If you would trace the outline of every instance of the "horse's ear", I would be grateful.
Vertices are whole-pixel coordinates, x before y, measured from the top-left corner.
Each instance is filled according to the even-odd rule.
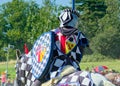
[[[21,53],[19,49],[16,49],[16,57],[18,61],[20,58]]]

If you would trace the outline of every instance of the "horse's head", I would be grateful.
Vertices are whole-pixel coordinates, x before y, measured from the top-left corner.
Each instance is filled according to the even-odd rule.
[[[19,69],[21,66],[21,62],[20,61],[21,57],[21,53],[19,49],[16,49],[16,61],[17,59],[15,67],[16,71],[16,75],[17,73],[18,75]]]
[[[19,59],[19,58],[21,54],[20,50],[18,49],[16,49],[16,57],[18,61]]]
[[[20,60],[21,56],[20,58],[21,53],[19,49],[16,49],[16,60],[17,60],[15,65],[16,73],[16,75],[17,73],[18,75],[19,69],[21,66]],[[15,76],[17,77],[17,75]]]
[[[24,81],[21,80],[20,71],[22,62],[21,61],[22,55],[19,49],[17,49],[16,52],[16,60],[17,60],[15,65],[16,75],[16,81],[19,86],[24,86]]]

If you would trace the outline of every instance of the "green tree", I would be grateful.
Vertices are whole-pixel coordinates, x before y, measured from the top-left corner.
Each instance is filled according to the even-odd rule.
[[[27,8],[29,5],[28,3],[23,1],[24,0],[13,0],[13,1],[2,5],[3,12],[2,10],[3,17],[1,22],[2,24],[3,24],[2,27],[2,32],[6,33],[6,38],[5,38],[7,42],[7,43],[14,44],[16,46],[21,43],[22,45],[23,43],[23,39],[24,39],[22,35],[23,32],[24,34],[24,29],[26,25],[27,14],[28,12]],[[19,48],[22,46],[17,47]],[[2,23],[2,22],[6,22],[4,23]]]
[[[105,0],[107,7],[106,15],[103,18],[99,20],[99,25],[100,33],[93,38],[92,43],[91,45],[94,51],[100,53],[104,55],[110,56],[115,58],[119,58],[120,56],[119,49],[120,51],[120,28],[119,30],[120,22],[120,11],[119,6],[120,8],[120,4],[119,0]]]
[[[101,53],[103,55],[109,56],[115,58],[119,58],[120,56],[120,52],[119,54],[120,46],[119,48],[120,44],[120,34],[117,29],[114,29],[113,31],[113,27],[109,27],[109,28],[104,30],[103,32],[98,34],[97,36],[92,39],[92,41],[91,46],[94,52]]]
[[[51,4],[50,0],[44,0],[43,2],[43,6],[36,11],[34,16],[32,13],[32,11],[34,10],[31,10],[30,14],[31,13],[28,17],[27,22],[28,27],[27,25],[27,29],[31,28],[30,32],[26,31],[28,32],[28,37],[27,42],[30,42],[28,43],[33,44],[38,37],[39,36],[44,32],[50,31],[51,30],[57,27],[58,26],[57,13],[58,10],[55,4],[54,3],[53,1]],[[32,9],[35,8],[35,6],[31,6]]]
[[[96,35],[99,31],[98,20],[105,16],[107,6],[105,5],[105,1],[103,0],[76,0],[76,5],[77,3],[76,9],[80,11],[81,14],[80,19],[80,24],[79,22],[80,28],[84,33],[88,35],[89,39],[90,39]]]
[[[1,22],[0,30],[0,38],[1,36],[0,43],[0,47],[1,49],[0,54],[4,56],[4,51],[2,54],[2,49],[3,47],[7,47],[8,44],[12,44],[17,48],[23,51],[23,47],[24,43],[27,43],[29,45],[29,49],[31,49],[35,40],[37,39],[39,35],[40,35],[44,32],[48,31],[57,27],[58,25],[57,14],[58,8],[54,3],[53,1],[52,4],[49,0],[45,0],[42,2],[44,2],[42,7],[39,7],[34,1],[28,2],[23,1],[25,0],[14,0],[11,2],[9,2],[2,5],[0,9],[0,24]],[[11,57],[13,57],[12,55]]]
[[[106,14],[103,18],[99,20],[99,28],[102,32],[104,29],[107,29],[112,26],[113,28],[114,31],[114,28],[120,30],[119,28],[120,24],[120,8],[119,10],[120,6],[120,1],[118,0],[113,0],[115,1],[109,0],[105,0],[105,2],[107,6]]]
[[[5,57],[3,50],[3,48],[8,46],[8,44],[11,44],[15,46],[15,48],[17,48],[21,50],[23,50],[23,45],[26,41],[27,43],[27,38],[25,37],[28,37],[26,33],[26,29],[25,29],[27,25],[27,21],[29,13],[29,10],[33,10],[34,9],[30,9],[28,8],[32,5],[28,2],[26,2],[22,0],[14,0],[11,2],[6,3],[2,5],[1,4],[0,13],[0,25],[1,23],[0,30],[0,38],[1,36],[0,43],[0,47],[1,49],[0,53],[0,57]],[[15,54],[13,53],[13,56],[10,57],[16,57],[14,56]],[[30,27],[29,31],[31,29]],[[14,51],[10,51],[12,52]]]
[[[24,29],[24,33],[22,34],[24,39],[23,40],[27,42],[30,48],[31,48],[33,44],[37,34],[36,33],[40,32],[38,31],[37,31],[39,27],[38,26],[37,22],[40,22],[38,21],[40,8],[39,7],[37,3],[36,5],[36,3],[32,1],[32,2],[29,3],[29,6],[27,10],[28,10],[26,21],[26,25]]]

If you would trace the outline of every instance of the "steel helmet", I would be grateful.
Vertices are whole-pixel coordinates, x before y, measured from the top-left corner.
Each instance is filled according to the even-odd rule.
[[[60,14],[59,18],[60,22],[60,27],[63,27],[68,26],[77,28],[78,21],[79,15],[79,14],[76,10],[66,9]]]

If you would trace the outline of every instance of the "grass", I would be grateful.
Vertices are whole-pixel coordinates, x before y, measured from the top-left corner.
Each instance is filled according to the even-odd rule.
[[[101,65],[104,65],[111,69],[112,69],[120,73],[120,65],[119,67],[120,63],[120,60],[112,60],[114,61],[109,61],[95,62],[81,62],[80,66],[81,64],[81,69],[85,69],[84,70],[88,67],[90,68],[88,69],[92,69],[92,67],[93,67]]]
[[[120,66],[119,68],[120,62],[120,60],[111,60],[113,61],[109,60],[111,61],[107,61],[95,62],[81,62],[80,66],[81,64],[81,69],[84,70],[88,67],[91,69],[93,67],[100,65],[105,65],[109,67],[109,68],[114,70],[120,72]],[[10,61],[8,64],[8,74],[10,74],[9,77],[10,79],[14,79],[15,77],[15,71],[14,67],[15,65],[15,61]],[[6,70],[6,62],[1,62],[0,65],[0,74],[4,71]]]
[[[8,78],[13,79],[14,79],[16,74],[15,75],[15,70],[14,65],[15,67],[15,61],[11,61],[9,62],[8,63]],[[3,72],[5,72],[7,68],[6,63],[7,62],[0,62],[0,74]]]

